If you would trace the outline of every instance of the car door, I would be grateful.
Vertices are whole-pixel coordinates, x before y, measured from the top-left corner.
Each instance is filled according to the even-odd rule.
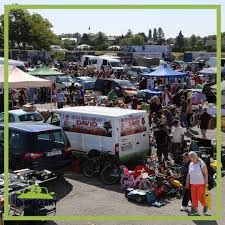
[[[9,133],[9,164],[11,169],[23,169],[24,167],[24,153],[27,149],[26,148],[25,134],[21,133],[23,132],[12,130],[10,130]]]
[[[51,113],[49,117],[45,120],[45,123],[57,126],[60,126],[60,115],[57,113],[53,113],[55,112]]]

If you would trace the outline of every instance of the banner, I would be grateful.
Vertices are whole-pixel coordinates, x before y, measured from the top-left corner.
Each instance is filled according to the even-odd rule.
[[[92,116],[88,116],[70,115],[64,115],[63,113],[61,120],[62,126],[64,130],[64,131],[80,133],[93,135],[102,136],[112,137],[112,125],[111,120],[107,119],[109,118],[104,118]]]
[[[134,134],[141,133],[146,131],[146,127],[145,118],[141,115],[134,115],[136,116],[131,116],[120,119],[121,127],[121,136],[126,136]]]

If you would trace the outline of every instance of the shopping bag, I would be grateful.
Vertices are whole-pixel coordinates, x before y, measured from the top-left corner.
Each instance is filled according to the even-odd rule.
[[[205,192],[204,197],[206,204],[207,207],[209,207],[207,208],[211,210],[212,208],[212,196],[211,191],[210,193],[208,189],[206,189]]]

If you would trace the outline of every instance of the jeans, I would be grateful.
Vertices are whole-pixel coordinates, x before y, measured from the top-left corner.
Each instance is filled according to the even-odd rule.
[[[187,128],[188,127],[187,118],[187,113],[183,112],[181,112],[180,117],[181,126]]]

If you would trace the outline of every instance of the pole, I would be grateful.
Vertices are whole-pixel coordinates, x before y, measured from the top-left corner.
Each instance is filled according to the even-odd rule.
[[[51,87],[51,101],[50,108],[52,111],[52,84]]]

